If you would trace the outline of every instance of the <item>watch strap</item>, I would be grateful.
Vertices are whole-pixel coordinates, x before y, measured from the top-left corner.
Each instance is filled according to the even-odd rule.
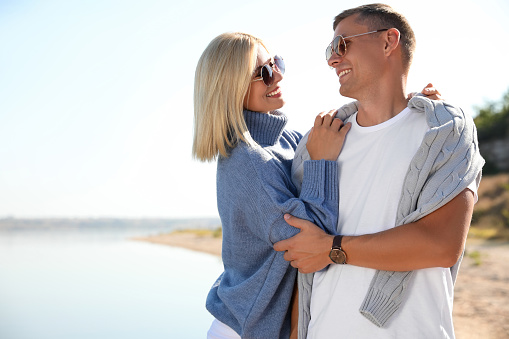
[[[336,235],[333,240],[332,249],[341,249],[341,244],[343,236],[341,235]]]

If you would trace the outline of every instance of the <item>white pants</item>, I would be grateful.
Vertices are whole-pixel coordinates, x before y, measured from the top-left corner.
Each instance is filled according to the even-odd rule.
[[[214,319],[209,330],[207,334],[207,339],[241,339],[241,338],[235,331],[225,324],[221,322],[216,319]]]

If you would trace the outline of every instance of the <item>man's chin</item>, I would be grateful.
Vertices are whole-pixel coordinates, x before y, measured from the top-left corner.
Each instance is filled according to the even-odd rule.
[[[350,98],[355,99],[353,95],[353,93],[343,86],[340,86],[339,91],[339,92],[341,96]]]

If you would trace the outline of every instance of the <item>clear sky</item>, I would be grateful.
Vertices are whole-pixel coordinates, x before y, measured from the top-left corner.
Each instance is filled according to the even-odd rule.
[[[338,107],[351,100],[340,96],[338,79],[324,61],[324,49],[333,37],[332,18],[344,9],[366,3],[352,0],[334,1],[239,1],[228,0],[172,1],[154,0],[134,1],[0,0],[0,217],[162,217],[169,218],[217,216],[215,192],[215,163],[199,163],[191,158],[193,111],[192,95],[195,67],[202,52],[212,38],[226,31],[243,31],[262,38],[273,53],[282,54],[287,65],[285,79],[281,84],[287,103],[283,110],[290,118],[289,127],[306,133],[318,112]],[[461,106],[474,115],[476,106],[500,99],[509,88],[509,68],[506,61],[509,51],[509,3],[505,0],[463,1],[431,0],[422,2],[397,0],[386,2],[404,14],[413,26],[417,39],[417,49],[408,85],[409,91],[418,91],[432,81],[450,102]]]

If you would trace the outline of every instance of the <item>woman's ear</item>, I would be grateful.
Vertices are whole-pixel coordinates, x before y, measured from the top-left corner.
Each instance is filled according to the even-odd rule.
[[[385,51],[386,55],[390,55],[393,51],[397,49],[400,44],[400,36],[401,34],[399,30],[395,28],[390,28],[387,32],[385,36]]]

